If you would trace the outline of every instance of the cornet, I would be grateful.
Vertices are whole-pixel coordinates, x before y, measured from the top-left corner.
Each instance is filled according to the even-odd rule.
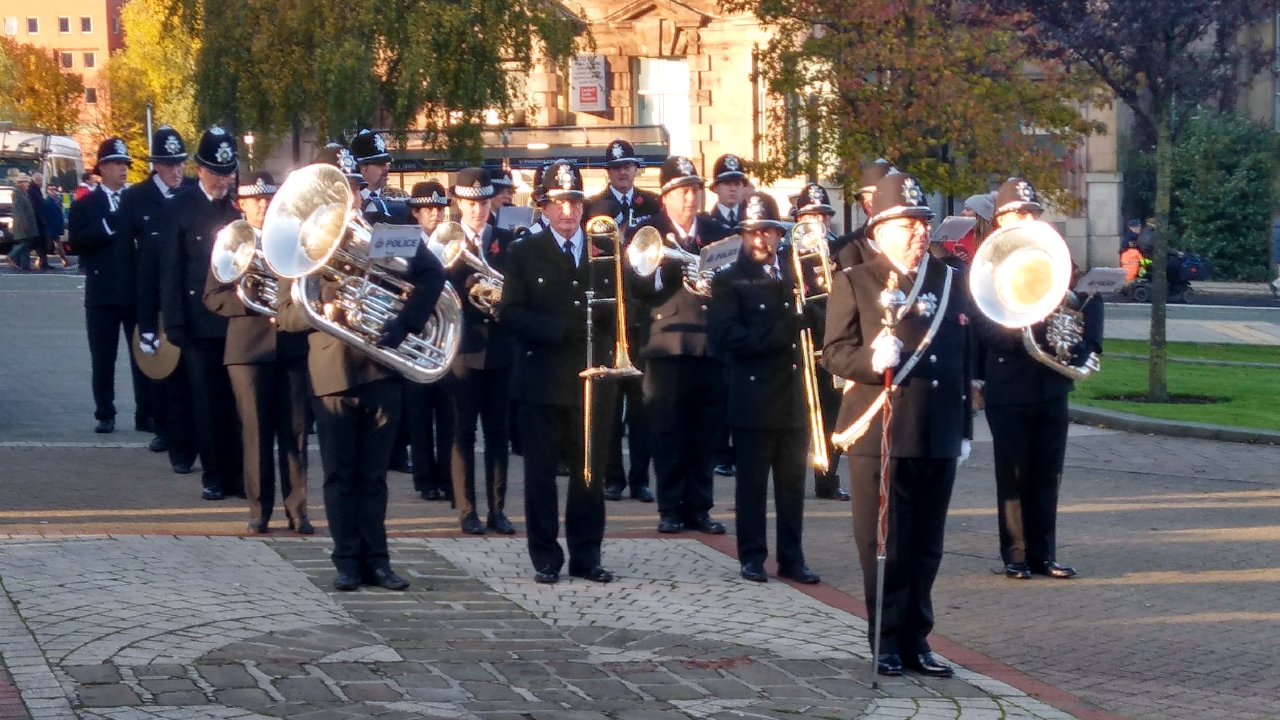
[[[461,224],[454,222],[445,222],[440,224],[432,234],[431,240],[443,246],[444,264],[447,269],[452,269],[460,262],[470,267],[476,271],[477,282],[468,290],[468,299],[474,307],[492,317],[496,317],[496,308],[502,297],[503,285],[503,276],[486,261],[482,254],[478,255],[469,249],[465,232]]]
[[[681,264],[682,270],[682,282],[685,289],[692,294],[704,297],[710,297],[710,283],[715,271],[702,271],[700,255],[683,250],[670,238],[664,239],[655,227],[645,226],[638,230],[626,248],[626,258],[633,270],[641,277],[651,277],[657,272],[664,261],[673,260]]]
[[[216,236],[211,258],[211,270],[217,281],[228,284],[237,283],[236,294],[245,306],[259,314],[271,317],[276,316],[278,308],[278,280],[267,267],[262,255],[254,229],[245,220],[236,220],[221,229]]]

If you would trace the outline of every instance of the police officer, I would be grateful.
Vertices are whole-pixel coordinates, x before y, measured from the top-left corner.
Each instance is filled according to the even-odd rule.
[[[458,354],[451,366],[455,412],[453,449],[451,459],[454,501],[457,507],[462,531],[469,534],[483,534],[486,528],[502,534],[514,534],[515,530],[505,515],[508,462],[508,385],[515,349],[514,339],[494,316],[479,309],[469,300],[464,301],[462,339]],[[489,174],[484,168],[472,167],[459,172],[450,191],[458,208],[467,249],[477,260],[481,260],[502,273],[512,236],[509,231],[487,224],[490,213],[490,200],[496,195]],[[484,476],[488,514],[486,523],[482,525],[476,510],[475,441],[477,419],[481,423],[484,434]],[[475,269],[461,260],[448,270],[449,280],[461,297],[465,297],[477,279]]]
[[[161,253],[159,267],[161,309],[168,339],[182,348],[183,362],[190,386],[197,445],[203,472],[203,499],[220,500],[228,495],[243,495],[240,435],[230,380],[224,362],[226,347],[227,319],[210,311],[202,302],[212,249],[218,231],[240,217],[230,197],[238,164],[235,138],[216,124],[202,135],[195,157],[199,182],[183,191],[165,207],[158,239]],[[141,318],[143,338],[155,341],[155,318]]]
[[[765,193],[754,193],[746,199],[738,226],[744,242],[737,260],[713,278],[708,324],[714,348],[727,365],[728,387],[728,419],[737,456],[735,522],[742,577],[759,583],[767,580],[763,563],[767,556],[766,509],[769,474],[773,474],[779,576],[809,585],[821,581],[805,564],[802,543],[805,468],[808,429],[802,364],[797,341],[802,328],[822,318],[812,304],[803,316],[796,312],[794,293],[797,281],[787,250],[779,253],[779,244],[785,231],[774,199]]]
[[[603,160],[609,179],[607,186],[602,192],[586,200],[585,218],[608,216],[614,218],[620,228],[633,228],[657,212],[660,204],[658,196],[635,187],[635,180],[641,169],[641,162],[631,143],[621,139],[614,139],[607,148]]]
[[[796,222],[814,221],[821,223],[827,230],[829,253],[835,238],[831,233],[831,219],[835,213],[825,188],[816,183],[808,183],[795,198],[794,217]],[[829,469],[825,472],[814,469],[815,496],[821,499],[848,501],[851,497],[840,485],[838,470],[840,454],[836,452],[828,439],[827,453],[830,460]],[[818,391],[826,429],[830,429],[835,425],[839,410],[841,395],[830,373],[819,366],[816,370]],[[823,345],[824,322],[816,322],[813,328],[814,343],[817,348]],[[834,263],[834,254],[830,255]]]
[[[687,527],[715,535],[725,533],[725,527],[709,516],[713,503],[713,454],[721,442],[725,426],[724,365],[710,353],[706,327],[707,299],[684,288],[682,264],[668,259],[649,279],[631,275],[634,294],[651,309],[646,341],[639,354],[645,359],[644,394],[650,429],[657,488],[660,533],[676,533]],[[641,226],[653,226],[663,237],[695,255],[706,245],[729,235],[729,228],[697,210],[704,182],[687,158],[674,156],[665,161],[660,171],[662,211]]]
[[[154,327],[160,307],[159,272],[160,253],[159,240],[160,218],[168,201],[184,188],[183,173],[188,154],[180,134],[165,124],[154,131],[148,160],[154,169],[148,180],[131,186],[122,193],[120,213],[125,223],[124,231],[132,238],[137,250],[137,277],[136,282],[138,317],[151,319],[143,326]],[[189,385],[180,357],[179,365],[171,375],[163,380],[147,380],[155,435],[149,446],[153,452],[167,452],[174,471],[180,474],[191,473],[196,454]]]
[[[713,165],[713,173],[711,188],[717,197],[717,202],[711,216],[730,228],[735,228],[741,218],[742,204],[746,197],[747,178],[740,158],[731,154],[725,154],[718,158]]]
[[[613,394],[611,381],[595,381],[592,407],[584,409],[584,381],[578,375],[587,365],[586,291],[594,275],[612,277],[612,261],[594,262],[581,226],[584,196],[581,174],[571,161],[555,161],[543,175],[548,229],[525,237],[511,245],[505,267],[503,296],[499,306],[499,318],[516,338],[517,352],[511,375],[511,394],[517,405],[525,462],[525,506],[529,552],[538,584],[558,583],[565,558],[557,537],[559,526],[556,483],[556,462],[566,462],[569,472],[565,520],[569,575],[603,583],[611,582],[615,576],[601,565],[600,551],[605,522],[603,487],[600,476],[609,439]],[[611,364],[614,344],[614,319],[607,304],[593,309],[593,365]],[[593,412],[595,458],[584,458],[583,412]],[[588,486],[584,479],[584,460],[592,463],[595,480]]]
[[[97,433],[113,433],[115,426],[115,366],[121,330],[131,339],[136,321],[135,288],[136,259],[134,239],[125,229],[124,219],[119,211],[122,200],[121,196],[132,161],[123,139],[109,138],[99,146],[95,171],[102,181],[94,190],[72,204],[68,219],[69,243],[79,258],[86,277],[84,298],[90,354]],[[145,407],[146,380],[129,353],[136,407]]]
[[[845,268],[860,263],[874,255],[875,251],[867,236],[867,223],[836,239],[831,249],[839,267]],[[883,177],[898,172],[889,162],[883,159],[879,159],[864,166],[855,198],[861,206],[866,216],[870,217],[877,185]]]
[[[969,398],[968,305],[966,288],[949,266],[928,254],[930,211],[918,181],[909,174],[887,175],[878,182],[866,229],[880,250],[875,256],[835,274],[827,311],[827,325],[822,364],[834,375],[855,381],[854,389],[844,392],[839,433],[852,443],[848,452],[856,544],[862,568],[867,606],[874,612],[876,601],[876,565],[883,402],[892,402],[889,471],[887,561],[883,599],[881,653],[877,660],[880,675],[899,675],[905,666],[930,676],[950,676],[953,670],[933,656],[926,638],[934,626],[931,593],[942,556],[945,520],[958,463],[967,458],[973,423]],[[886,311],[880,300],[893,277],[898,284],[905,303],[895,312],[896,326],[891,333],[884,326]],[[884,375],[891,372],[894,391],[885,393]]]
[[[973,322],[984,351],[981,391],[992,436],[995,465],[1000,546],[1006,578],[1023,580],[1035,574],[1063,580],[1077,575],[1075,569],[1056,562],[1056,514],[1069,424],[1067,401],[1074,384],[1070,378],[1034,359],[1024,347],[1021,329],[1008,329],[978,314]],[[996,192],[994,223],[999,229],[1037,219],[1043,210],[1034,187],[1023,178],[1010,178]],[[1090,353],[1101,353],[1103,332],[1103,302],[1094,295],[1083,300],[1084,338],[1073,351],[1073,364],[1081,365]],[[1044,340],[1045,320],[1031,326],[1034,337]]]
[[[241,429],[244,486],[250,509],[249,532],[267,534],[275,500],[275,457],[278,448],[280,493],[290,529],[309,536],[315,532],[307,516],[306,492],[307,470],[305,411],[307,388],[307,332],[286,332],[278,330],[276,318],[259,314],[245,305],[237,295],[237,283],[221,283],[210,270],[203,297],[206,307],[229,320],[224,360],[232,387]],[[245,219],[259,238],[269,202],[277,190],[272,175],[258,171],[252,183],[239,186],[236,194]],[[290,292],[291,280],[278,280],[278,294]]]
[[[402,417],[407,418],[410,431],[414,488],[424,500],[435,501],[450,499],[452,495],[451,457],[454,433],[454,410],[450,375],[446,376],[433,383],[408,383],[407,410]],[[421,228],[421,242],[429,247],[439,258],[443,259],[443,247],[432,241],[432,234],[447,215],[450,203],[444,186],[435,180],[415,183],[407,203],[411,213]]]
[[[403,591],[410,584],[392,571],[386,541],[385,520],[387,500],[386,474],[402,405],[402,379],[391,370],[326,332],[312,332],[308,337],[308,364],[324,478],[324,504],[333,544],[332,559],[338,572],[333,584],[338,591],[354,591],[362,584]],[[444,270],[438,258],[421,243],[405,277],[414,287],[398,315],[387,322],[377,346],[397,348],[411,332],[420,332],[429,318],[445,282]],[[309,324],[288,293],[280,298],[279,329],[291,332],[304,332]],[[351,180],[354,169],[347,149],[333,142],[322,150],[317,159],[343,169]],[[337,292],[333,284],[323,283],[319,298],[326,301]],[[353,206],[361,202],[359,194],[353,193]]]
[[[350,152],[355,160],[364,185],[360,192],[361,200],[361,210],[367,222],[378,223],[410,224],[407,208],[403,203],[389,200],[383,194],[388,180],[391,158],[382,135],[373,132],[367,128],[362,128],[351,141]]]

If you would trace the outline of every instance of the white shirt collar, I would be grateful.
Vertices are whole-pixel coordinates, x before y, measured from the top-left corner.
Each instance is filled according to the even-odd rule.
[[[736,218],[737,208],[731,208],[722,204],[717,203],[717,208],[722,216],[727,217],[732,213],[734,213]]]
[[[620,204],[630,202],[634,195],[634,188],[623,193],[618,190],[611,185],[610,184],[609,189]]]
[[[690,229],[686,232],[673,218],[671,222],[676,234],[680,239],[687,240],[697,239],[698,226],[697,217],[695,214]]]
[[[209,193],[204,187],[202,183],[197,183],[197,184],[201,191],[208,199],[210,203],[214,203],[218,202],[221,198],[216,198]]]
[[[581,265],[583,237],[583,233],[581,229],[577,229],[572,237],[566,238],[562,236],[552,228],[548,228],[556,242],[558,248],[563,248],[566,241],[571,243],[576,265]]]
[[[152,179],[155,184],[160,190],[163,196],[170,197],[176,192],[178,188],[171,188],[162,181],[158,173],[152,175]]]

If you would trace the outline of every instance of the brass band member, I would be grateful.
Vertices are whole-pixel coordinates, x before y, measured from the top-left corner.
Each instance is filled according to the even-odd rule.
[[[841,237],[833,244],[832,254],[840,268],[846,268],[864,261],[873,256],[875,252],[867,241],[867,222],[863,225]],[[866,216],[870,219],[877,184],[884,176],[898,172],[887,160],[879,159],[863,167],[859,187],[855,195]]]
[[[1007,578],[1028,579],[1034,574],[1063,579],[1074,577],[1077,571],[1056,562],[1056,513],[1064,463],[1068,424],[1068,396],[1075,385],[1072,380],[1032,358],[1023,345],[1021,329],[1006,329],[978,313],[974,325],[986,355],[981,370],[985,381],[981,391],[993,440],[1001,553]],[[1023,178],[1011,178],[997,191],[994,224],[998,228],[1036,219],[1043,212],[1035,189]],[[1083,303],[1085,337],[1072,353],[1081,365],[1091,352],[1102,352],[1103,304],[1097,297],[1090,297]],[[1042,341],[1046,326],[1043,320],[1032,327],[1033,335]]]
[[[602,192],[586,200],[585,217],[589,218],[603,215],[613,217],[621,228],[631,228],[636,227],[658,211],[660,198],[652,193],[635,187],[635,181],[641,169],[641,162],[630,142],[616,138],[607,148],[603,160],[609,179],[608,185]]]
[[[227,319],[210,311],[202,301],[210,266],[210,257],[217,232],[240,216],[229,197],[238,165],[235,138],[217,125],[203,134],[195,155],[199,183],[180,193],[165,209],[159,241],[161,251],[160,270],[161,308],[168,339],[182,348],[182,364],[188,373],[197,442],[202,469],[203,499],[215,501],[231,495],[243,496],[241,448],[235,404],[227,370],[223,363],[226,347]],[[142,318],[141,332],[154,334],[154,318]]]
[[[409,405],[405,414],[409,424],[414,488],[427,502],[452,499],[452,478],[450,457],[452,452],[454,432],[454,408],[450,379],[447,375],[436,382],[424,384],[408,383],[407,400]],[[443,247],[430,242],[432,234],[448,214],[449,202],[444,186],[435,180],[415,183],[407,203],[411,213],[421,228],[421,241],[443,260]]]
[[[581,226],[584,196],[581,174],[571,161],[554,161],[543,174],[542,186],[546,194],[545,219],[550,227],[511,244],[505,267],[503,296],[499,306],[499,318],[516,337],[517,351],[511,377],[511,395],[516,404],[523,441],[528,548],[538,584],[558,583],[565,557],[557,538],[559,527],[556,480],[556,462],[565,462],[569,471],[565,517],[569,575],[607,584],[615,576],[601,565],[601,545],[605,523],[601,453],[590,461],[597,479],[588,486],[584,479],[583,412],[591,411],[600,431],[593,439],[596,448],[608,448],[611,382],[596,382],[593,408],[584,409],[582,372],[587,364],[586,292],[592,274],[591,253]],[[603,305],[593,310],[593,365],[610,363],[615,340],[613,314]]]
[[[350,153],[354,159],[363,182],[363,186],[360,192],[361,200],[361,212],[370,224],[378,222],[402,224],[408,224],[408,213],[403,203],[390,201],[383,194],[388,178],[391,160],[384,137],[363,127],[351,141]]]
[[[469,534],[484,534],[486,528],[502,534],[514,534],[515,530],[505,514],[508,465],[508,388],[516,343],[499,320],[468,302],[464,302],[461,346],[450,370],[455,409],[453,450],[451,458],[453,497],[459,513],[461,530]],[[457,205],[468,252],[502,273],[512,236],[510,232],[487,223],[490,216],[490,200],[496,194],[487,170],[473,166],[459,172],[450,191]],[[481,525],[476,508],[475,441],[477,419],[481,423],[484,435],[484,479],[488,514],[486,523]],[[474,269],[464,261],[448,269],[449,280],[461,297],[465,297],[478,278]]]
[[[338,572],[333,584],[338,591],[353,591],[363,584],[401,591],[410,585],[391,569],[386,539],[385,520],[388,493],[386,475],[402,405],[402,380],[396,373],[326,332],[311,332],[308,337],[308,365],[314,397],[313,405],[324,476],[324,507],[333,543],[332,559]],[[398,315],[387,322],[377,346],[397,348],[410,332],[420,332],[431,315],[445,282],[445,272],[438,258],[420,243],[406,278],[414,287]],[[359,181],[353,160],[346,148],[333,142],[321,150],[317,162],[327,162],[341,168],[354,183]],[[288,332],[302,332],[308,329],[307,319],[286,293],[280,299],[279,327]],[[326,303],[336,296],[336,283],[325,283],[320,291]],[[358,205],[360,196],[353,191],[353,204]]]
[[[724,534],[724,525],[712,519],[714,452],[720,443],[725,425],[724,365],[709,352],[706,322],[707,298],[692,293],[683,286],[683,266],[674,259],[664,261],[652,278],[633,277],[633,293],[650,308],[648,339],[640,354],[645,359],[644,392],[651,435],[661,533],[679,533],[684,527],[711,534]],[[662,211],[643,225],[653,225],[662,236],[686,251],[697,254],[703,246],[729,235],[729,230],[708,216],[697,212],[704,182],[687,158],[677,156],[666,159],[660,172]]]
[[[735,228],[740,220],[744,201],[748,195],[747,186],[747,178],[741,161],[736,155],[726,154],[716,160],[713,166],[712,181],[710,187],[718,199],[712,213],[713,218],[729,228]]]
[[[930,212],[918,181],[908,173],[885,176],[877,185],[867,227],[869,239],[879,248],[877,254],[864,262],[836,273],[829,301],[823,365],[834,374],[857,383],[844,394],[839,431],[856,438],[849,450],[850,488],[853,496],[854,534],[863,573],[865,599],[871,615],[876,605],[876,567],[883,405],[886,373],[892,379],[889,466],[887,558],[883,600],[881,653],[877,658],[880,675],[899,675],[905,665],[927,675],[950,676],[953,669],[935,659],[926,640],[934,625],[931,592],[942,556],[945,520],[958,463],[967,457],[973,422],[968,397],[970,374],[967,348],[968,292],[949,267],[927,253]],[[886,311],[881,299],[893,275],[905,296],[905,304]],[[897,320],[892,333],[885,326],[887,312]]]
[[[306,360],[307,348],[306,332],[279,332],[275,318],[258,314],[246,306],[236,294],[237,283],[221,283],[211,270],[204,292],[204,304],[214,312],[229,319],[224,360],[233,391],[241,429],[244,486],[250,509],[249,532],[267,534],[275,500],[275,456],[278,447],[280,493],[290,529],[309,536],[315,532],[307,516],[306,495],[307,471],[305,411],[307,388]],[[277,188],[270,173],[260,172],[253,176],[255,182],[238,187],[237,196],[244,219],[259,237],[268,205]],[[288,280],[279,283],[285,293],[290,289]]]
[[[802,535],[808,418],[797,338],[802,327],[820,318],[820,313],[796,314],[795,286],[797,282],[788,251],[778,252],[784,229],[774,199],[765,193],[755,193],[747,198],[739,225],[744,242],[738,260],[713,278],[708,324],[716,354],[726,360],[728,380],[728,420],[737,457],[735,519],[742,578],[759,582],[768,581],[763,562],[768,555],[766,532],[766,505],[769,474],[772,470],[775,500],[778,576],[811,585],[821,579],[806,566],[802,547]]]

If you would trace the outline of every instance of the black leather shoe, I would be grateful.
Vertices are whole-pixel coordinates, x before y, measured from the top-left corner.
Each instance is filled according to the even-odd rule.
[[[539,584],[556,584],[559,580],[560,575],[558,571],[548,567],[538,570],[535,576],[535,582]]]
[[[251,520],[248,524],[248,532],[255,534],[268,534],[269,530],[269,521],[266,519],[260,519],[258,520]]]
[[[516,530],[503,511],[498,510],[489,514],[487,521],[487,528],[502,535],[514,535]]]
[[[314,535],[316,531],[314,527],[307,517],[303,515],[296,523],[291,520],[290,529],[301,535]]]
[[[850,494],[842,488],[837,487],[836,489],[828,493],[819,493],[815,495],[819,499],[842,501],[849,501],[851,498]]]
[[[172,468],[173,472],[180,475],[191,474],[193,471],[193,463],[173,463]]]
[[[903,663],[898,653],[887,652],[880,653],[877,659],[877,675],[893,677],[901,676],[903,671]]]
[[[150,451],[158,453],[163,452],[167,452],[168,448],[168,443],[166,437],[157,434],[149,443],[148,448]]]
[[[479,520],[475,511],[471,511],[462,518],[460,525],[462,532],[473,535],[481,535],[485,534],[485,529]]]
[[[372,584],[384,589],[397,591],[407,589],[410,583],[396,574],[390,569],[380,568],[373,570],[372,576],[373,580]]]
[[[1004,574],[1007,578],[1014,579],[1023,580],[1032,578],[1029,566],[1024,562],[1022,563],[1010,563],[1005,566]]]
[[[931,677],[947,678],[954,676],[954,670],[950,665],[940,662],[932,652],[924,652],[910,657],[907,667],[923,675]]]
[[[1057,579],[1069,579],[1076,576],[1077,572],[1074,568],[1060,565],[1055,561],[1047,561],[1035,569],[1034,573]]]
[[[340,572],[335,578],[333,582],[333,589],[344,592],[349,592],[357,590],[360,585],[360,581],[359,577],[353,574]]]
[[[409,458],[405,458],[398,461],[394,461],[390,464],[388,470],[405,474],[412,474],[413,468],[411,460]]]
[[[207,501],[219,501],[223,500],[225,496],[220,488],[215,486],[205,487],[202,491],[201,498]]]
[[[683,528],[683,523],[677,517],[671,516],[662,516],[658,525],[658,533],[673,534],[681,532]]]
[[[608,501],[622,501],[622,492],[621,488],[612,487],[614,488],[606,488],[604,494],[604,499]]]
[[[651,503],[655,502],[655,498],[651,490],[647,486],[643,486],[638,489],[631,492],[631,498],[643,503]]]
[[[109,418],[107,419],[100,420],[95,428],[94,432],[100,434],[109,434],[114,432],[115,426],[114,419]]]
[[[704,513],[694,518],[694,520],[686,525],[691,529],[708,534],[717,535],[721,535],[726,533],[726,529],[723,524],[712,519],[708,513]]]
[[[736,471],[734,464],[730,463],[716,465],[714,468],[714,474],[719,476],[732,477],[735,475]]]
[[[778,570],[778,577],[792,580],[802,584],[817,584],[821,582],[820,576],[812,571],[805,564]]]
[[[570,571],[570,576],[581,578],[600,583],[607,583],[612,582],[615,578],[614,574],[601,566],[598,565],[588,570],[583,572]]]
[[[761,563],[746,563],[741,566],[740,574],[743,578],[751,581],[763,583],[768,581],[768,577]]]

